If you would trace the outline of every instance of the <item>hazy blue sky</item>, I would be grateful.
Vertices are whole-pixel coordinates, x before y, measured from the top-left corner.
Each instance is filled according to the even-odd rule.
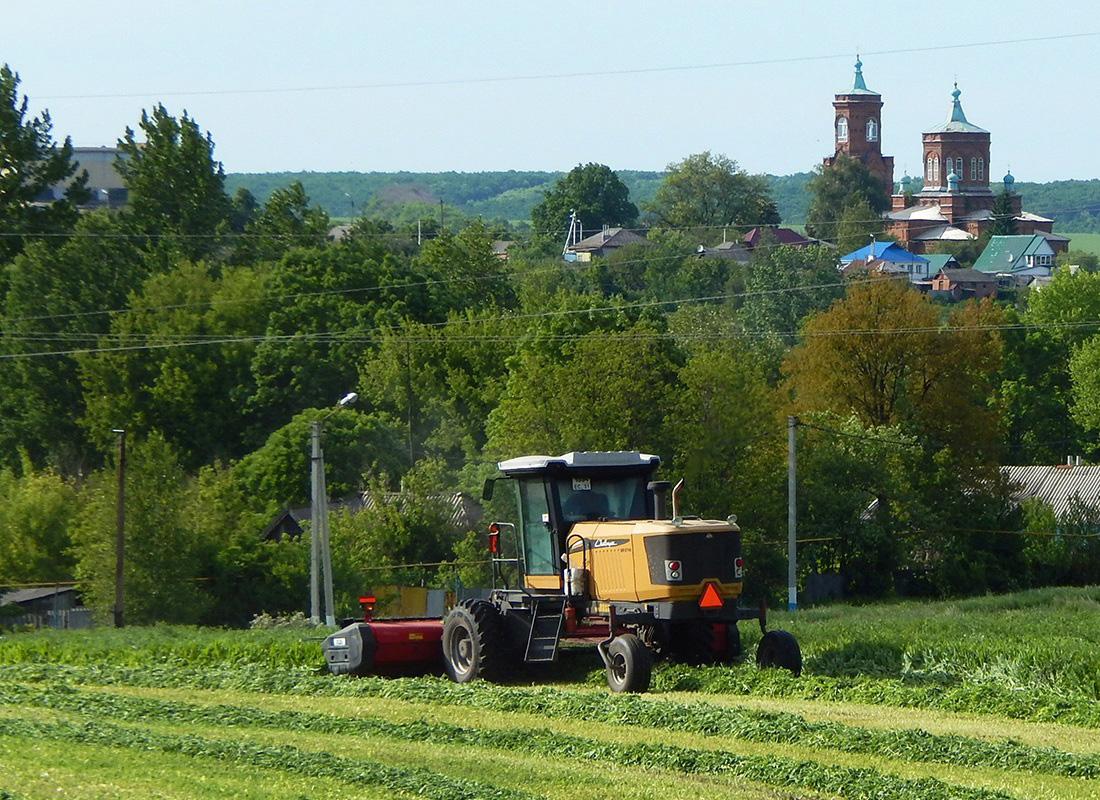
[[[867,85],[884,97],[882,149],[895,157],[897,174],[919,174],[920,133],[946,119],[956,78],[967,118],[992,133],[992,174],[999,177],[1009,166],[1019,181],[1099,177],[1100,8],[1091,2],[663,2],[444,2],[341,3],[235,0],[160,2],[5,2],[3,60],[20,74],[33,111],[49,108],[57,135],[84,147],[112,143],[158,101],[176,115],[186,108],[216,143],[215,154],[229,172],[318,171],[564,170],[591,160],[619,169],[657,169],[703,149],[726,154],[752,172],[789,173],[808,170],[832,151],[832,95],[851,86],[855,52],[861,51]]]

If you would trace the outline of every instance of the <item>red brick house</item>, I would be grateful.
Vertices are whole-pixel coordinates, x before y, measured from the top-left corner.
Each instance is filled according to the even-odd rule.
[[[997,276],[977,270],[968,268],[941,269],[932,279],[931,288],[933,292],[949,295],[953,300],[978,299],[995,295],[998,287]]]

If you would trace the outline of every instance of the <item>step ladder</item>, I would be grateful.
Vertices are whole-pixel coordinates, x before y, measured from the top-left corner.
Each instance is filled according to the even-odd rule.
[[[525,662],[553,662],[556,658],[564,614],[565,597],[540,597],[533,600],[531,621],[528,641],[524,658]]]

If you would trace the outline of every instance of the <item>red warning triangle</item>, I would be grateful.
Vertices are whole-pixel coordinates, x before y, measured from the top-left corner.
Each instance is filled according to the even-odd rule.
[[[723,601],[716,588],[713,583],[707,583],[698,603],[699,607],[703,609],[721,608],[723,605]]]

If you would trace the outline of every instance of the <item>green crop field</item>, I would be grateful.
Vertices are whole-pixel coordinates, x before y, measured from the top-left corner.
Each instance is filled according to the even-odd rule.
[[[1075,250],[1087,252],[1100,256],[1100,233],[1065,233],[1064,235],[1071,239],[1070,244],[1071,250]]]
[[[605,688],[598,658],[589,648],[566,650],[558,666],[516,674],[509,683],[455,685],[438,676],[388,679],[333,677],[322,669],[318,642],[289,631],[224,631],[172,628],[16,633],[0,636],[0,798],[549,798],[808,798],[897,799],[1094,798],[1100,795],[1100,587],[1038,591],[952,602],[827,607],[771,616],[772,625],[795,632],[803,646],[805,670],[800,678],[746,664],[701,668],[661,662],[647,695],[612,695]],[[760,635],[746,623],[742,637],[750,653]]]

